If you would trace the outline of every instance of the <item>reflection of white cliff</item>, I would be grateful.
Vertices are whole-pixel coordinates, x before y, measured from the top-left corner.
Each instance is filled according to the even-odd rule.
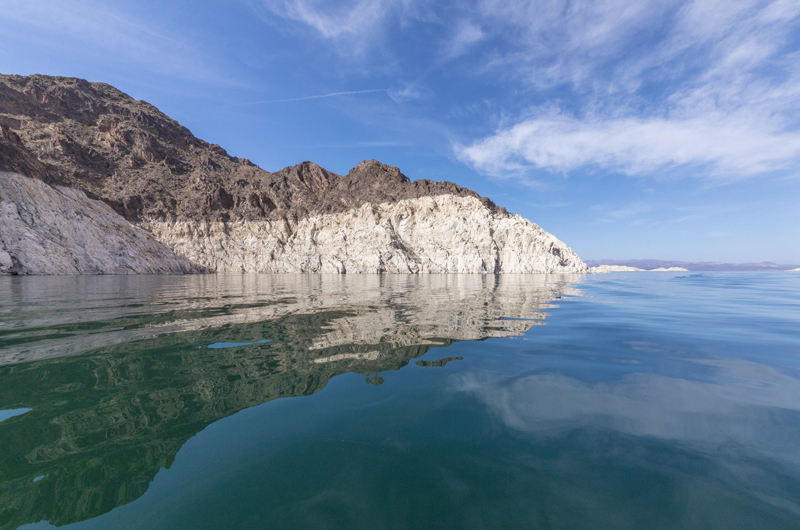
[[[6,340],[34,337],[44,328],[72,323],[79,317],[81,323],[100,323],[123,318],[145,318],[154,323],[130,329],[97,328],[5,347],[0,355],[0,365],[78,354],[97,348],[161,335],[273,320],[288,316],[340,311],[343,315],[334,317],[311,340],[309,359],[315,358],[314,351],[342,345],[430,345],[449,340],[475,340],[516,335],[541,322],[556,297],[578,294],[574,284],[582,279],[580,275],[215,275],[211,276],[53,277],[0,282],[0,295],[15,311],[3,317],[0,327]],[[55,291],[64,305],[41,310]]]
[[[369,310],[335,319],[314,343],[313,348],[321,349],[348,344],[367,344],[388,343],[397,346],[430,344],[434,345],[448,339],[461,340],[476,340],[519,335],[534,325],[541,325],[547,314],[540,310],[548,308],[555,297],[564,294],[564,278],[557,280],[548,277],[447,275],[423,277],[421,281],[404,282],[397,277],[391,279],[402,285],[386,286],[383,290],[373,291],[375,298],[368,302]]]

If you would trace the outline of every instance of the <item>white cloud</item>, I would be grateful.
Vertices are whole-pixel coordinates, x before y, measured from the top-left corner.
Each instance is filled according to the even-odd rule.
[[[666,16],[681,0],[657,0],[637,2],[621,0],[479,0],[478,11],[485,29],[507,43],[509,52],[496,59],[494,66],[499,70],[519,73],[536,87],[546,87],[567,83],[582,86],[596,87],[600,79],[598,72],[608,76],[608,62],[631,52],[631,46],[644,36],[650,34],[657,25],[656,21]],[[617,73],[615,83],[623,82],[622,76]],[[611,86],[604,86],[602,90],[609,90]]]
[[[553,172],[568,172],[588,165],[635,175],[647,174],[678,166],[707,166],[708,175],[726,178],[742,177],[792,167],[800,158],[800,134],[795,131],[783,132],[770,123],[764,123],[758,116],[736,115],[729,116],[709,114],[692,118],[673,119],[667,118],[578,118],[555,114],[551,114],[525,120],[468,146],[456,146],[457,156],[480,171],[497,177],[521,175],[532,169],[541,169]]]
[[[403,103],[409,101],[421,99],[429,93],[421,87],[418,83],[410,83],[401,88],[388,90],[388,94],[391,99],[398,103]]]
[[[480,171],[493,176],[520,175],[530,171],[569,172],[585,166],[635,175],[657,173],[677,167],[693,168],[691,173],[719,178],[736,178],[795,168],[800,160],[800,57],[796,39],[800,26],[800,3],[789,0],[742,0],[733,3],[719,0],[629,2],[620,0],[515,2],[508,0],[485,0],[481,2],[482,15],[496,35],[508,34],[510,52],[496,58],[489,66],[506,75],[509,71],[537,90],[559,87],[569,103],[528,109],[525,117],[501,125],[494,133],[465,145],[455,145],[456,156]]]
[[[450,39],[446,41],[444,47],[442,55],[444,59],[453,59],[466,53],[476,44],[484,39],[485,35],[480,26],[467,20],[462,20],[456,27]]]

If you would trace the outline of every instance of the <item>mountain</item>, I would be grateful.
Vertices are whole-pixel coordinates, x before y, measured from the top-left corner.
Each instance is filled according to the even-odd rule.
[[[699,262],[671,261],[648,259],[641,260],[587,260],[586,264],[591,267],[610,266],[618,266],[631,267],[646,270],[653,270],[659,268],[666,268],[677,267],[685,269],[688,271],[779,271],[790,270],[796,267],[796,265],[779,265],[771,262],[753,263],[745,263]]]
[[[397,168],[373,160],[361,162],[346,175],[337,175],[309,161],[270,174],[246,159],[229,156],[223,148],[194,137],[190,131],[146,102],[135,100],[110,85],[66,77],[0,75],[0,171],[27,191],[21,196],[0,195],[0,201],[17,206],[0,211],[0,227],[14,225],[17,239],[1,235],[0,272],[23,273],[145,272],[147,268],[134,258],[141,255],[152,261],[160,254],[175,263],[169,272],[188,272],[180,258],[188,258],[197,270],[272,272],[586,272],[586,266],[571,249],[533,223],[513,215],[477,193],[453,183],[410,179]],[[86,247],[77,255],[50,230],[42,232],[12,210],[37,211],[36,185],[19,180],[18,176],[43,182],[61,195],[79,191],[78,201],[101,201],[129,224],[154,236],[159,251],[136,246],[124,249],[127,262],[116,258],[114,252],[88,265],[82,256],[92,253]],[[46,238],[45,250],[61,245],[64,259],[56,266],[29,258],[47,251],[27,247]],[[74,215],[69,227],[78,234],[84,230],[86,216]],[[104,212],[104,224],[118,222]],[[70,258],[77,263],[70,272]]]

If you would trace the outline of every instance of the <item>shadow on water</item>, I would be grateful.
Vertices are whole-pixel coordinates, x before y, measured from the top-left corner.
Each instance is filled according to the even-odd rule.
[[[170,467],[183,443],[212,423],[244,409],[280,398],[310,395],[322,390],[333,376],[351,372],[364,375],[368,384],[381,385],[380,372],[402,368],[434,347],[447,346],[456,341],[516,336],[541,323],[549,303],[558,297],[575,294],[576,277],[542,276],[254,276],[94,278],[0,278],[0,298],[10,301],[0,314],[0,410],[28,410],[0,422],[0,529],[45,520],[58,526],[96,517],[142,496],[159,470]],[[454,357],[420,366],[443,366]]]

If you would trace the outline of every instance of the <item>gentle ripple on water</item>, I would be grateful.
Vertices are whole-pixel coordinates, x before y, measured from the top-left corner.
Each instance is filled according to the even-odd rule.
[[[0,528],[266,528],[798,528],[800,519],[800,275],[787,273],[623,273],[596,276],[490,275],[395,276],[274,275],[0,278]]]

